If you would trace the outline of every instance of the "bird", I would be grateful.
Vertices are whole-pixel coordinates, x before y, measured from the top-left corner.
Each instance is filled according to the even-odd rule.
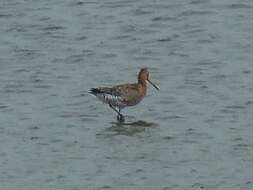
[[[113,109],[117,114],[117,119],[120,123],[125,121],[125,119],[121,112],[122,109],[129,106],[134,106],[143,100],[143,99],[146,95],[147,91],[147,83],[149,83],[157,90],[159,90],[159,87],[152,82],[149,78],[149,72],[147,67],[144,67],[140,69],[137,79],[137,83],[128,83],[117,85],[110,87],[105,87],[91,88],[88,92],[96,97],[101,101],[109,105],[109,107]]]

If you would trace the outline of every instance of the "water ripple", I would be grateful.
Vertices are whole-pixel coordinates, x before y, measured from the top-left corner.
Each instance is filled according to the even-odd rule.
[[[52,1],[12,0],[1,1],[0,11],[1,33],[0,44],[0,85],[1,89],[0,98],[0,159],[0,184],[9,189],[140,189],[232,189],[252,189],[252,166],[253,162],[252,119],[253,110],[252,63],[253,58],[252,5],[250,0],[239,1],[183,0],[178,1],[122,0],[87,1],[83,0],[58,0]],[[143,66],[148,66],[152,80],[160,84],[161,90],[156,93],[153,88],[148,88],[147,97],[137,106],[124,109],[122,113],[135,116],[126,116],[126,123],[118,123],[112,110],[88,95],[87,91],[92,87],[136,81],[138,69]]]

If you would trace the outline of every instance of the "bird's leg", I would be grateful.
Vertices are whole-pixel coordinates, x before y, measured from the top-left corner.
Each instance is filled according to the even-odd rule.
[[[115,107],[110,104],[109,103],[110,108],[112,108],[116,113],[117,111],[118,116],[120,113]]]
[[[126,121],[125,120],[124,116],[120,113],[121,111],[120,107],[119,109],[119,113],[117,117],[118,121],[122,122]]]
[[[118,121],[123,122],[124,120],[124,116],[119,112],[121,111],[119,107],[119,111],[113,106],[110,104],[108,105],[116,112],[117,112],[118,115],[117,118]]]

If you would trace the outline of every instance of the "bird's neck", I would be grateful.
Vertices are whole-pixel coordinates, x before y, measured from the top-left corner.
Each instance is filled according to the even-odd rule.
[[[146,95],[147,87],[147,85],[146,80],[138,80],[138,88],[140,92],[143,97]]]

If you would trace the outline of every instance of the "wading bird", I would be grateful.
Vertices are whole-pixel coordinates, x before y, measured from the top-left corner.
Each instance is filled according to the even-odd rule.
[[[124,117],[121,113],[122,109],[129,106],[133,106],[137,104],[145,97],[147,90],[147,82],[149,82],[152,86],[158,90],[160,88],[150,81],[148,69],[145,67],[146,68],[141,68],[138,75],[138,79],[137,83],[129,83],[108,87],[91,88],[89,92],[90,93],[98,98],[98,99],[107,104],[118,114],[117,117],[118,121],[122,122],[124,121]]]

